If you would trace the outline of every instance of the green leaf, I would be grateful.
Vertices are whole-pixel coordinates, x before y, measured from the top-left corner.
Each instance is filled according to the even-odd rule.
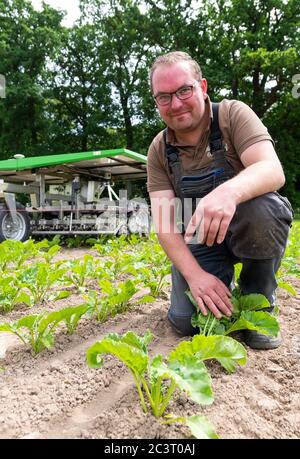
[[[236,280],[237,282],[240,277],[240,276],[242,269],[242,265],[243,267],[242,263],[236,263],[234,266],[234,276],[235,282]]]
[[[139,337],[132,332],[128,332],[124,337],[121,337],[117,334],[110,334],[102,340],[97,342],[87,350],[87,361],[90,367],[94,368],[98,368],[102,366],[102,359],[100,356],[103,354],[111,354],[117,357],[129,367],[133,371],[143,376],[148,364],[148,355],[144,352],[143,348],[149,338],[147,334],[142,338]]]
[[[86,313],[89,308],[89,304],[84,304],[74,307],[65,308],[61,310],[60,309],[61,316],[61,320],[64,320],[67,326],[68,331],[71,335],[72,334],[76,328],[78,322],[82,316]]]
[[[98,282],[100,286],[102,291],[108,294],[111,294],[113,290],[113,283],[108,280],[104,279],[103,280],[99,280],[99,282]]]
[[[190,429],[193,436],[198,439],[218,439],[219,437],[217,433],[215,432],[214,427],[210,421],[205,417],[200,415],[195,415],[187,418],[186,418],[185,422],[186,424]]]
[[[18,296],[17,299],[17,301],[21,303],[22,302],[26,304],[27,306],[31,307],[33,303],[32,302],[32,297],[30,295],[23,291],[21,291]]]
[[[146,353],[148,352],[148,348],[147,350],[148,345],[152,339],[153,338],[153,334],[148,329],[145,333],[145,335],[141,337],[141,336],[136,335],[133,331],[128,331],[122,338],[122,342],[124,342],[141,350]]]
[[[214,427],[210,421],[205,417],[201,415],[196,415],[188,417],[181,416],[181,417],[174,416],[173,414],[168,414],[163,417],[168,420],[162,422],[162,424],[171,424],[176,422],[185,424],[189,427],[193,436],[198,439],[218,439],[219,437],[215,431]]]
[[[240,301],[239,303],[239,298],[232,296],[230,299],[231,302],[233,306],[233,314],[236,315],[240,314],[241,310]]]
[[[6,323],[1,323],[0,326],[0,332],[9,332],[14,333],[14,329],[12,324],[5,322]]]
[[[56,301],[61,299],[68,298],[71,294],[71,292],[69,291],[59,291],[49,296],[49,301]]]
[[[34,324],[34,323],[43,317],[43,314],[38,314],[40,315],[35,315],[25,316],[22,318],[15,324],[17,329],[23,327],[25,327],[31,330]]]
[[[156,377],[159,376],[163,378],[169,378],[175,381],[176,386],[188,394],[192,400],[200,404],[211,404],[213,401],[213,395],[211,385],[211,378],[203,362],[196,355],[187,355],[185,356],[181,355],[180,361],[174,359],[167,365],[160,359],[153,359],[151,366],[150,371],[154,373]]]
[[[278,285],[280,288],[285,290],[291,294],[291,295],[296,296],[297,296],[297,292],[293,286],[290,283],[278,280]]]
[[[155,301],[155,298],[153,296],[149,295],[146,295],[144,296],[137,301],[136,302],[135,304],[140,304],[149,303]]]
[[[205,316],[200,312],[198,313],[194,313],[191,319],[192,326],[196,328],[197,327],[198,327],[201,335],[209,336],[210,335],[224,335],[225,333],[225,325],[218,320],[212,313],[210,313],[206,316]]]
[[[49,333],[42,337],[41,341],[46,348],[49,348],[53,346],[54,342],[54,336],[50,333]]]
[[[279,324],[276,318],[267,312],[261,311],[249,311],[247,312],[243,311],[240,318],[226,331],[226,334],[239,330],[243,329],[256,330],[257,332],[265,334],[271,336],[276,336],[279,331]]]
[[[269,302],[265,296],[261,294],[250,294],[248,295],[243,295],[239,297],[239,302],[240,310],[243,311],[248,311],[266,308],[271,306]]]
[[[195,355],[202,360],[210,359],[214,358],[219,361],[221,365],[231,372],[235,369],[237,364],[244,365],[246,362],[247,355],[246,350],[243,345],[234,339],[227,336],[211,336],[195,335],[191,341],[182,341],[175,350],[170,353],[169,357],[169,361],[176,360],[180,361],[186,355]]]

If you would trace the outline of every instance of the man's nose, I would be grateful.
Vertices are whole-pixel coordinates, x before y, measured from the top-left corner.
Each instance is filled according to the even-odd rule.
[[[173,93],[171,102],[170,104],[172,109],[175,109],[182,106],[182,101],[174,94]]]

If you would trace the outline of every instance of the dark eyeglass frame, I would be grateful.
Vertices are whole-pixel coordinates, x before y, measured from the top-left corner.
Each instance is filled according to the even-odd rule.
[[[166,106],[170,104],[172,100],[173,95],[174,95],[180,100],[186,100],[192,97],[194,93],[194,88],[196,87],[196,83],[195,83],[191,85],[184,85],[175,91],[170,93],[161,93],[157,94],[154,98],[157,104],[161,106]],[[162,96],[169,96],[169,100],[166,102],[161,103],[158,98]],[[190,94],[186,95],[179,93],[184,89],[188,89],[192,92]]]

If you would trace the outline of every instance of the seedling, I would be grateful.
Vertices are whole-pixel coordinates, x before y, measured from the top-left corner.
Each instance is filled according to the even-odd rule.
[[[37,315],[28,315],[16,322],[12,323],[8,323],[8,322],[0,324],[0,331],[10,332],[14,334],[25,344],[30,344],[35,354],[39,353],[46,348],[50,348],[54,343],[54,331],[60,323],[65,321],[69,334],[73,333],[77,325],[79,320],[87,311],[88,305],[84,304],[76,307],[71,307],[49,313],[45,312]]]
[[[213,337],[195,336],[191,342],[185,341],[181,342],[165,361],[159,353],[150,361],[148,353],[148,345],[152,338],[151,332],[147,331],[144,336],[140,337],[130,330],[124,335],[110,334],[90,347],[87,351],[87,362],[91,368],[100,368],[103,363],[102,354],[111,354],[119,358],[131,371],[140,397],[140,401],[144,412],[148,412],[145,395],[155,417],[159,418],[163,415],[174,393],[176,387],[184,391],[191,399],[200,404],[210,404],[214,401],[211,385],[211,379],[203,360],[215,357],[228,371],[234,371],[238,362],[243,365],[246,361],[246,352],[243,346],[234,339],[227,337]]]
[[[209,311],[207,316],[202,315],[197,304],[190,291],[185,291],[188,297],[196,309],[196,313],[192,317],[192,325],[199,328],[200,334],[207,336],[214,335],[227,335],[234,331],[245,329],[256,330],[257,332],[272,336],[276,336],[279,331],[279,324],[276,318],[269,313],[264,311],[259,310],[270,307],[270,303],[264,295],[258,294],[241,295],[238,289],[236,289],[231,299],[234,309],[231,317],[224,316],[219,320]]]

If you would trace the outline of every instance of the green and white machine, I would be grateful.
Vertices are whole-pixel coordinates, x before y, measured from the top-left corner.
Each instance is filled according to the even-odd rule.
[[[13,159],[0,161],[0,241],[10,239],[24,241],[31,235],[68,235],[83,234],[87,235],[131,233],[147,234],[149,232],[150,218],[147,203],[142,199],[131,200],[127,198],[127,189],[120,189],[118,196],[112,186],[119,181],[123,183],[146,178],[146,169],[147,157],[126,149],[117,149],[77,153],[73,153],[25,158],[23,155],[15,155]],[[25,194],[29,197],[27,206],[22,206],[17,199],[18,194]]]

